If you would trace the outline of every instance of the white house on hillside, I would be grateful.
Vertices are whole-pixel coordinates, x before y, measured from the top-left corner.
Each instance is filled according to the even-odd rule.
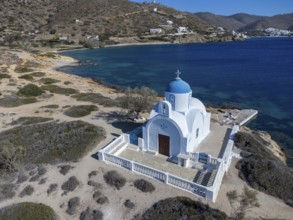
[[[150,29],[150,33],[153,34],[159,34],[163,33],[163,30],[160,28],[153,28],[155,29]]]
[[[142,150],[156,154],[162,154],[168,156],[172,160],[185,167],[188,166],[187,162],[191,153],[194,153],[200,142],[208,135],[210,127],[210,120],[211,114],[206,112],[205,107],[201,101],[192,97],[192,91],[189,85],[179,77],[180,72],[177,70],[177,76],[174,80],[170,82],[165,91],[165,100],[155,105],[151,113],[148,123],[143,128],[143,143]]]
[[[184,33],[188,32],[187,27],[178,27],[177,30],[178,33]]]
[[[167,25],[173,25],[173,21],[169,20],[167,20],[166,24],[167,22]]]

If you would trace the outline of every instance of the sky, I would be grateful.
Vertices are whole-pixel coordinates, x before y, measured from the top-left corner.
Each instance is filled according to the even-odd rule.
[[[192,12],[210,12],[219,15],[230,15],[238,13],[246,13],[256,15],[270,16],[278,14],[293,13],[293,0],[158,0],[155,2],[165,5],[169,6],[178,10]],[[152,2],[152,0],[130,0],[136,2]]]

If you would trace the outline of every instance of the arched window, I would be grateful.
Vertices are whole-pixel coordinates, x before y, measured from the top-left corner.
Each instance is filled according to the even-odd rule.
[[[196,133],[196,140],[198,138],[199,134],[199,128],[197,128]]]

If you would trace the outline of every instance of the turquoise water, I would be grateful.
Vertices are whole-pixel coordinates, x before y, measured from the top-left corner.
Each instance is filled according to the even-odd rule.
[[[189,83],[193,91],[193,96],[199,98],[205,103],[216,104],[231,103],[241,108],[253,108],[259,111],[258,117],[248,125],[252,128],[269,131],[276,140],[281,143],[289,157],[293,152],[293,101],[293,38],[254,38],[243,42],[211,43],[201,44],[136,46],[105,48],[101,49],[64,52],[62,54],[73,57],[80,60],[81,65],[61,68],[61,71],[81,76],[97,78],[104,83],[123,87],[146,86],[153,88],[162,96],[166,85],[174,78],[177,68],[182,72],[181,78]],[[293,166],[293,158],[288,162]]]

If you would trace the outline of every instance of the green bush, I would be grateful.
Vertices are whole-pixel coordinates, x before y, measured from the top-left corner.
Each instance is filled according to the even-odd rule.
[[[6,207],[0,210],[0,219],[19,220],[19,219],[24,220],[31,220],[35,219],[40,220],[56,220],[58,219],[52,208],[43,204],[39,203],[40,204],[28,202],[24,202]]]
[[[104,175],[104,179],[108,185],[109,184],[110,186],[114,186],[115,188],[119,190],[121,188],[125,185],[126,181],[126,179],[118,173],[117,172],[113,170],[108,172]]]
[[[19,197],[21,197],[21,198],[25,196],[29,196],[33,194],[34,190],[34,188],[30,185],[27,186],[20,192]]]
[[[17,86],[17,84],[13,82],[11,82],[6,85],[10,86],[14,86],[12,87]]]
[[[20,66],[16,66],[15,71],[15,72],[20,73],[32,72],[33,70],[33,69],[27,66],[26,66],[18,65]]]
[[[135,206],[135,204],[128,199],[126,201],[125,199],[124,206],[129,209],[133,209]]]
[[[49,195],[53,192],[57,190],[58,184],[50,184],[49,189],[48,187],[47,194]]]
[[[34,77],[42,77],[46,75],[44,72],[34,72],[29,75],[32,75]]]
[[[55,109],[59,108],[59,105],[55,104],[51,104],[51,105],[42,106],[41,108],[46,108]]]
[[[0,67],[0,72],[4,73],[8,73],[8,68],[6,67]]]
[[[7,74],[0,74],[0,79],[9,78],[11,78],[11,76]]]
[[[75,197],[71,198],[68,202],[68,209],[65,211],[70,215],[74,215],[76,212],[77,207],[80,205],[80,198],[78,197]]]
[[[225,220],[229,217],[224,213],[218,210],[210,208],[209,206],[197,201],[194,201],[189,198],[185,197],[176,197],[174,198],[168,198],[160,201],[156,203],[149,209],[145,211],[141,218],[137,219],[150,220],[155,219],[159,220],[163,220],[168,219],[168,220],[187,219],[192,219],[215,220]]]
[[[29,84],[20,89],[19,90],[17,94],[23,96],[38,96],[42,94],[43,92],[44,94],[44,90],[33,84]]]
[[[26,61],[24,64],[24,66],[33,68],[37,68],[43,66],[41,64],[33,61],[28,60],[30,61]]]
[[[16,185],[11,183],[6,183],[8,184],[1,184],[0,187],[0,202],[1,202],[6,199],[12,199],[15,195],[16,193],[15,192],[17,187]],[[0,169],[0,177],[2,173]],[[1,209],[0,208],[0,214],[1,213]],[[0,164],[2,165],[1,161]],[[0,215],[1,218],[1,214]]]
[[[44,84],[52,84],[60,82],[61,81],[51,78],[42,78],[40,81]]]
[[[74,89],[70,88],[63,88],[56,85],[45,85],[47,86],[42,86],[41,88],[48,91],[52,93],[60,94],[69,95],[78,93],[78,91]]]
[[[80,215],[80,220],[89,220],[87,219],[102,220],[103,218],[103,213],[99,210],[98,209],[94,210],[88,207],[87,209],[83,211]]]
[[[32,75],[30,74],[27,74],[23,75],[18,77],[18,78],[27,80],[32,81],[34,79]]]
[[[15,107],[20,106],[25,104],[29,104],[37,102],[37,99],[33,97],[20,98],[18,97],[11,96],[9,97],[5,97],[1,99],[0,100],[0,106],[5,107]]]
[[[73,191],[78,187],[79,183],[78,179],[74,176],[71,176],[67,181],[62,184],[61,189],[65,191]]]
[[[151,182],[150,184],[150,182],[143,179],[139,179],[134,181],[134,186],[138,189],[143,192],[152,192],[156,189],[155,188]]]
[[[88,115],[93,111],[99,110],[98,109],[98,107],[94,105],[81,105],[79,106],[73,106],[67,109],[64,113],[66,115],[72,117],[82,117]]]
[[[0,133],[0,170],[8,171],[12,170],[18,164],[28,163],[33,164],[56,162],[61,162],[76,161],[103,139],[104,139],[105,135],[104,129],[92,125],[81,121],[75,121],[71,122],[62,122],[64,123],[51,122],[17,127],[4,131]]]

